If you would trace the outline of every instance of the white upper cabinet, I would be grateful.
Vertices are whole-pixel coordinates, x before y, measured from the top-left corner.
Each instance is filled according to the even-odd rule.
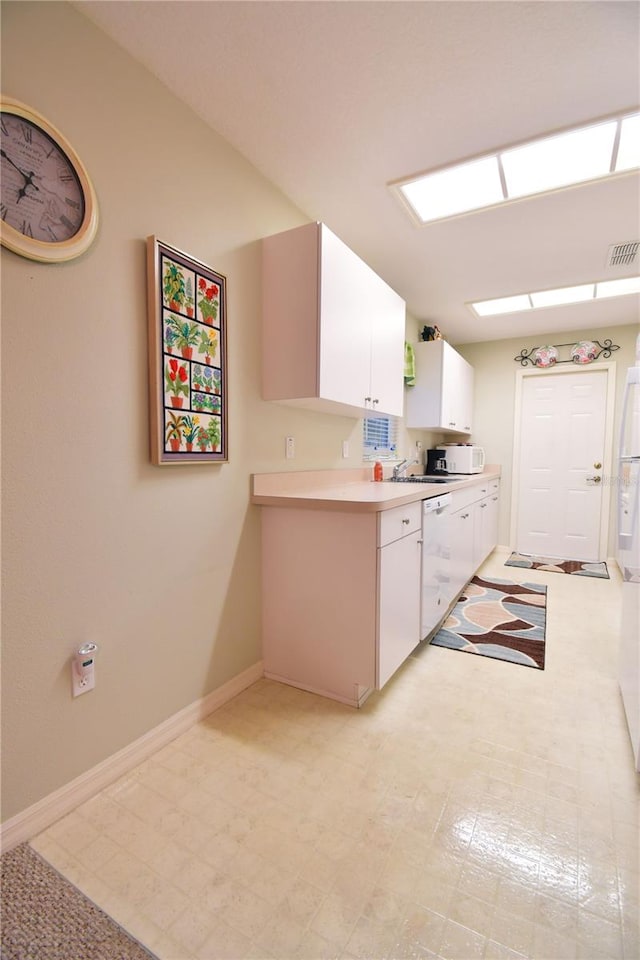
[[[416,384],[406,390],[406,425],[410,428],[430,429],[434,428],[457,433],[471,434],[472,428],[473,402],[473,367],[444,340],[427,341],[415,344],[416,368]]]
[[[348,416],[403,415],[403,391],[405,303],[389,286],[323,224],[312,223],[263,239],[263,373],[262,398]]]

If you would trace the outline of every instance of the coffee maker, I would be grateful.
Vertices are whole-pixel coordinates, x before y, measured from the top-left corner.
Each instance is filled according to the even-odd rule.
[[[425,473],[428,475],[442,475],[447,474],[446,463],[446,451],[442,448],[426,450],[426,468]]]

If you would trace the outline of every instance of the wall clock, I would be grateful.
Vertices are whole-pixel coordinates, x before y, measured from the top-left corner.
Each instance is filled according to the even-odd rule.
[[[33,260],[44,262],[62,262],[75,258],[86,251],[95,237],[98,224],[98,209],[96,195],[84,165],[65,137],[39,113],[18,101],[2,96],[0,102],[1,177],[0,182],[0,239],[2,244],[14,252]]]

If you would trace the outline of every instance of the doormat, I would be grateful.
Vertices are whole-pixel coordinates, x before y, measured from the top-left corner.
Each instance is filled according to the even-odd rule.
[[[563,560],[539,556],[522,554],[517,552],[513,552],[504,565],[510,566],[583,576],[609,579],[608,569],[605,562],[591,562],[572,560]]]
[[[499,579],[489,580],[476,576],[467,585],[454,608],[441,628],[431,640],[432,644],[544,670],[545,654],[546,606],[546,586],[534,583],[519,584]]]
[[[117,960],[155,960],[153,955],[28,846],[26,842],[1,855],[1,893],[2,925],[0,954],[3,960]]]

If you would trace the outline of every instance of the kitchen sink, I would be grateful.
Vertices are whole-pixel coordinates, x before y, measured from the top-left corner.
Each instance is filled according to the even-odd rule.
[[[388,478],[388,482],[403,483],[436,483],[445,484],[455,482],[461,479],[465,479],[465,477],[452,476],[448,477],[438,477],[419,475],[415,475],[413,476],[404,476]]]

